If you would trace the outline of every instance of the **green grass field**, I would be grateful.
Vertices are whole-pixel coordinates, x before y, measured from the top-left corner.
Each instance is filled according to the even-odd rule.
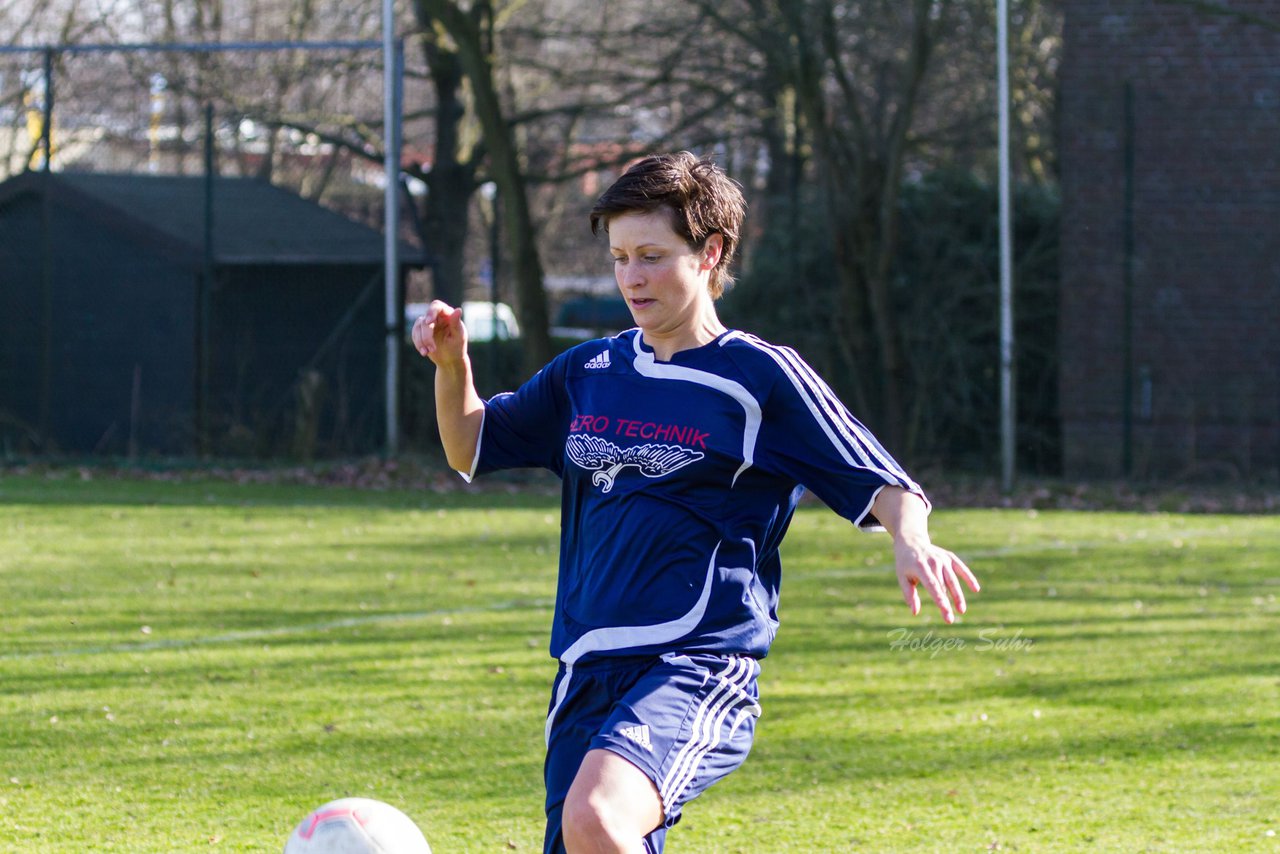
[[[417,820],[437,851],[540,851],[542,727],[554,665],[545,654],[558,546],[558,501],[542,495],[382,492],[205,482],[83,480],[71,473],[0,477],[0,852],[276,851],[308,809],[335,797],[357,795],[389,800]],[[754,752],[743,769],[693,804],[669,839],[670,852],[971,851],[1277,851],[1280,841],[1280,521],[1274,517],[969,510],[935,511],[934,537],[965,556],[985,584],[962,623],[946,627],[933,611],[911,619],[887,565],[887,537],[858,534],[828,511],[815,505],[801,510],[786,543],[781,633],[761,677],[764,711]]]

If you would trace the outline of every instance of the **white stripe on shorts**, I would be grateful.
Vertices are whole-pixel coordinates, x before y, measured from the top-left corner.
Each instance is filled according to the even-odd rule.
[[[566,663],[564,673],[556,692],[554,702],[547,716],[544,727],[544,740],[549,748],[552,727],[558,711],[568,693],[569,683],[573,673],[573,663]]]
[[[691,737],[681,750],[660,786],[660,795],[665,808],[670,811],[679,801],[680,796],[692,781],[703,758],[720,743],[725,719],[735,706],[741,705],[744,699],[742,693],[755,675],[756,665],[754,659],[731,656],[729,664],[720,675],[720,681],[699,706],[691,728]],[[759,706],[753,702],[740,711],[758,716]],[[742,723],[741,713],[734,721],[733,732]]]

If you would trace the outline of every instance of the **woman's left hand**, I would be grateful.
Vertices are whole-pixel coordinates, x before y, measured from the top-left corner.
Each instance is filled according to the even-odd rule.
[[[905,600],[913,616],[918,615],[921,609],[919,587],[923,587],[938,606],[946,623],[954,623],[957,614],[964,614],[967,607],[960,580],[965,582],[974,593],[979,592],[980,586],[975,576],[959,557],[952,552],[926,541],[922,543],[908,538],[903,538],[895,542],[894,553],[896,574]]]

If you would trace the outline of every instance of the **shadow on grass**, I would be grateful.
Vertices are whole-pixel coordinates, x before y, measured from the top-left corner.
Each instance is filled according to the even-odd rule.
[[[1030,767],[1070,763],[1102,764],[1108,759],[1122,761],[1129,759],[1157,762],[1185,755],[1206,754],[1218,762],[1234,759],[1256,761],[1279,755],[1280,718],[1256,721],[1190,720],[1154,727],[1149,719],[1136,716],[1116,716],[1104,725],[1066,732],[1047,722],[1035,728],[1019,724],[959,725],[946,734],[868,732],[828,725],[813,736],[779,731],[762,718],[753,760],[769,764],[768,778],[776,786],[780,781],[775,777],[803,777],[807,785],[818,786],[842,782],[953,774],[969,775],[1018,774]],[[765,699],[765,714],[778,705]]]
[[[457,705],[438,715],[398,699],[381,701],[400,726],[395,732],[363,730],[363,721],[346,719],[342,703],[359,702],[359,695],[335,698],[332,709],[310,706],[295,728],[273,730],[270,721],[248,715],[234,718],[141,725],[116,724],[73,731],[71,719],[24,748],[39,750],[81,741],[113,779],[144,779],[153,787],[199,779],[204,796],[264,786],[275,795],[293,789],[307,790],[321,780],[335,781],[327,785],[360,787],[366,779],[378,780],[382,789],[392,779],[426,781],[433,800],[445,803],[492,797],[509,797],[513,790],[525,792],[534,805],[542,802],[541,708],[510,705],[469,714]],[[247,728],[238,738],[228,732]]]
[[[340,651],[347,648],[403,649],[399,657],[422,657],[443,653],[435,644],[463,643],[469,656],[477,653],[477,640],[483,638],[485,652],[507,649],[514,654],[526,652],[530,637],[542,638],[550,630],[550,599],[530,598],[498,603],[482,602],[414,612],[317,609],[282,614],[281,610],[266,608],[212,611],[202,633],[143,641],[123,640],[137,637],[137,621],[108,621],[90,626],[101,642],[78,645],[34,645],[29,649],[10,649],[0,660],[86,662],[82,676],[96,678],[93,660],[115,661],[119,656],[156,657],[168,673],[174,672],[163,657],[169,655],[182,658],[239,655],[257,659],[253,652],[261,649],[313,651],[314,666],[334,666],[349,658]],[[8,673],[0,686],[0,693],[20,694],[32,688],[16,673]],[[50,688],[74,678],[64,667],[41,676]],[[102,671],[102,688],[130,670]],[[368,663],[368,652],[351,651],[350,661]],[[292,660],[276,663],[263,659],[263,667],[293,667]],[[195,670],[217,669],[217,663],[202,661],[194,666]]]
[[[788,656],[840,654],[858,658],[884,653],[903,656],[905,660],[939,654],[961,653],[1018,654],[1043,651],[1052,647],[1080,643],[1110,643],[1118,645],[1140,641],[1154,641],[1165,636],[1170,652],[1183,648],[1191,638],[1213,644],[1220,649],[1251,643],[1262,649],[1276,636],[1272,627],[1245,628],[1239,625],[1238,615],[1226,611],[1205,615],[1179,613],[1074,617],[993,622],[972,621],[955,625],[901,622],[887,623],[847,622],[848,631],[833,635],[829,623],[784,621],[778,649]]]
[[[495,475],[471,485],[459,484],[441,488],[425,485],[420,489],[392,488],[386,489],[354,488],[335,485],[237,483],[225,480],[187,480],[81,479],[71,476],[51,477],[0,475],[0,506],[8,504],[97,506],[288,507],[296,506],[404,509],[483,509],[487,508],[518,509],[558,508],[558,494],[551,490],[559,482],[542,478],[531,488],[528,477]]]

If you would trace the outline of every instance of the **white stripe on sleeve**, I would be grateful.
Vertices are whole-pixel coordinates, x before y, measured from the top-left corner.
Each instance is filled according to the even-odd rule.
[[[866,432],[857,429],[856,424],[843,405],[820,377],[790,348],[777,347],[752,336],[742,337],[768,355],[777,363],[793,386],[815,421],[841,456],[849,465],[866,469],[874,472],[890,483],[917,491],[918,489],[899,467],[886,461],[879,452],[874,441],[866,442],[861,438]]]

